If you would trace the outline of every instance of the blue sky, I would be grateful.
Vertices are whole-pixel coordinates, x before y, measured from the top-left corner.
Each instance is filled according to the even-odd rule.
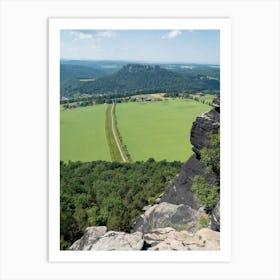
[[[134,61],[157,62],[202,63],[220,64],[220,37],[219,30],[61,30],[60,44],[60,49],[61,59],[81,59],[104,60],[119,60]]]

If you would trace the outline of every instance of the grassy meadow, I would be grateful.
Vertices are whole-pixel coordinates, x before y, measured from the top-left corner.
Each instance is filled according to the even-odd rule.
[[[117,103],[115,110],[118,130],[122,139],[123,144],[125,145],[133,161],[137,161],[146,160],[151,157],[156,160],[179,161],[185,161],[192,153],[190,140],[190,132],[192,124],[196,117],[202,113],[209,110],[210,106],[188,99],[178,99],[156,102],[143,102]],[[110,155],[110,150],[107,139],[109,134],[110,122],[105,122],[106,116],[106,111],[110,105],[103,104],[93,106],[61,111],[60,122],[60,154],[61,160],[67,162],[68,160],[85,162],[89,161],[102,160],[110,161],[116,158]]]
[[[142,160],[146,160],[151,157],[157,160],[161,160],[165,159],[169,161],[177,160],[184,161],[192,154],[191,150],[192,146],[189,140],[191,127],[193,122],[197,116],[204,112],[209,111],[210,106],[187,99],[183,100],[168,100],[159,102],[127,103],[116,104],[116,115],[118,123],[118,127],[123,140],[131,156],[133,161]]]
[[[110,161],[111,159],[105,132],[105,120],[107,105],[97,105],[88,107],[66,110],[60,112],[60,159],[66,162],[69,160],[74,161],[84,161],[105,160]]]

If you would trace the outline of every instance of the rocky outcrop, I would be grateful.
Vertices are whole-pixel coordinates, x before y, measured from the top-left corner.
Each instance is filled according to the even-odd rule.
[[[220,98],[218,95],[218,97],[214,99],[212,105],[213,103],[214,108],[210,111],[205,113],[198,117],[197,118],[192,127],[190,140],[193,146],[193,150],[195,153],[198,159],[200,159],[200,150],[203,148],[210,148],[211,146],[210,138],[208,137],[209,133],[213,134],[217,133],[220,127]]]
[[[175,229],[168,227],[170,228],[159,228],[152,231],[144,235],[144,239],[146,243],[147,250],[155,251],[160,250],[220,250],[220,233],[206,228],[200,230],[193,234],[187,231],[176,231]]]
[[[213,109],[209,112],[205,113],[198,117],[197,118],[195,122],[193,124],[191,131],[191,139],[190,139],[193,146],[193,150],[197,156],[198,159],[200,159],[200,150],[203,148],[210,148],[211,146],[210,138],[207,136],[210,134],[217,134],[218,130],[220,127],[220,113],[215,109]]]
[[[131,234],[123,232],[120,232],[110,231],[93,243],[93,244],[90,249],[91,250],[105,250],[109,251],[116,250],[124,251],[131,250],[140,250],[143,248],[144,242],[142,233],[138,232],[131,233]]]
[[[108,228],[104,226],[100,226],[98,227],[90,227],[86,228],[84,234],[81,239],[77,240],[70,248],[70,250],[90,250],[91,247],[93,243],[106,233],[107,229]]]
[[[193,179],[196,175],[205,173],[205,169],[201,162],[197,159],[195,155],[192,155],[188,161],[184,164],[180,172],[170,183],[162,197],[161,196],[160,202],[166,202],[178,205],[179,204],[185,204],[197,210],[200,206],[201,207],[195,198],[192,189],[192,185]],[[215,184],[217,179],[214,175],[206,174],[208,181]]]
[[[81,250],[85,251],[94,250],[104,250],[108,251],[117,250],[123,251],[132,250],[140,250],[144,247],[143,233],[137,232],[130,234],[129,233],[112,231],[106,232],[107,228],[105,227],[88,227],[85,232],[81,239],[77,240],[70,248],[70,250]]]
[[[216,205],[211,214],[211,229],[216,231],[220,231],[220,201],[218,201],[217,205]]]
[[[197,230],[201,216],[206,215],[202,209],[198,211],[185,204],[181,204],[177,205],[165,202],[149,207],[141,217],[139,218],[134,227],[134,231],[139,231],[145,233],[149,232],[156,228],[160,228],[171,227],[175,229],[182,230],[188,230],[189,232],[193,232]]]
[[[170,227],[160,228],[156,228],[145,234],[137,232],[130,234],[122,232],[109,231],[102,235],[101,235],[107,227],[88,227],[85,232],[82,238],[75,242],[70,248],[70,250],[94,251],[97,250],[109,251],[116,250],[122,251],[137,250],[149,250],[153,251],[162,250],[219,250],[220,246],[220,233],[209,229],[202,229],[194,233],[184,230],[179,231]]]

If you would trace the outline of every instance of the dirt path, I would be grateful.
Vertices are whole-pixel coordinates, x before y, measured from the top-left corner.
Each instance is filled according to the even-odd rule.
[[[115,123],[113,111],[115,107],[115,103],[113,103],[111,111],[111,118],[112,128],[112,132],[120,154],[123,162],[127,162],[127,161],[124,155],[120,144],[119,139],[116,132],[115,127]]]

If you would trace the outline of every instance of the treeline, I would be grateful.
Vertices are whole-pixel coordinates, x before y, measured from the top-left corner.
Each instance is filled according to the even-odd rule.
[[[105,73],[100,70],[94,69],[94,68],[82,65],[64,64],[60,64],[60,80],[61,82],[68,79],[82,79],[97,78],[103,76],[104,74]]]
[[[182,162],[168,162],[164,161],[156,162],[153,158],[145,162],[125,163],[98,161],[86,163],[78,162],[60,162],[60,218],[61,250],[68,249],[71,244],[82,236],[83,232],[87,226],[99,226],[104,225],[110,230],[131,232],[133,224],[141,213],[144,206],[153,203],[156,198],[162,193],[170,180],[178,173],[182,166]]]

